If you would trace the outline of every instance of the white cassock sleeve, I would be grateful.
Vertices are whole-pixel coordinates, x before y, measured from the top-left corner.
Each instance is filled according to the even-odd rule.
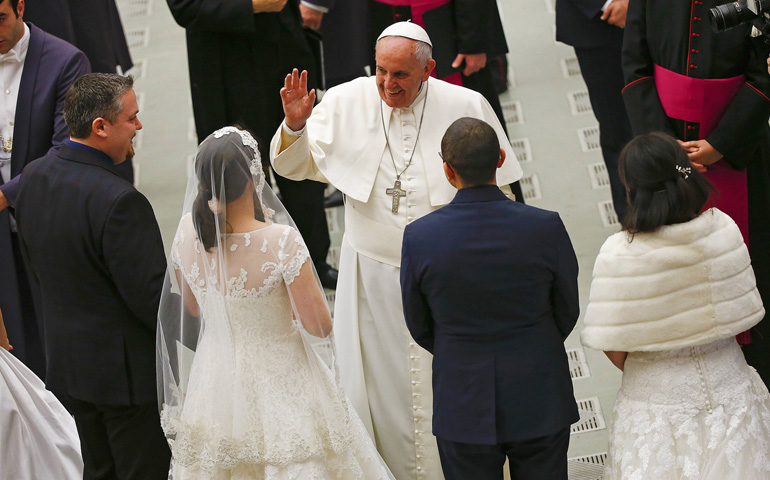
[[[309,179],[325,183],[329,182],[318,169],[310,151],[307,128],[296,138],[297,139],[282,151],[284,139],[292,136],[285,132],[282,124],[272,139],[270,151],[271,163],[276,172],[282,176],[295,181]]]

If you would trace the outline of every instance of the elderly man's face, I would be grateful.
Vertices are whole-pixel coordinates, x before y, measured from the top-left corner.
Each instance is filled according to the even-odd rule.
[[[10,51],[22,37],[24,33],[23,19],[24,5],[24,0],[19,0],[17,7],[18,17],[14,12],[9,0],[3,0],[0,4],[0,54],[4,54]]]
[[[421,83],[427,80],[435,64],[434,60],[429,60],[427,65],[421,65],[415,56],[416,41],[402,37],[384,37],[378,43],[376,53],[376,69],[377,85],[380,96],[385,103],[392,108],[401,108],[410,106],[418,95]]]

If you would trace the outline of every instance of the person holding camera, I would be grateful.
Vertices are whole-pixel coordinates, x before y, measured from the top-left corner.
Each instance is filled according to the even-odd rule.
[[[770,304],[770,129],[767,124],[770,113],[770,78],[761,61],[769,55],[762,37],[753,37],[750,23],[740,23],[718,34],[709,26],[709,11],[725,0],[692,0],[688,1],[636,0],[629,4],[624,39],[623,66],[626,85],[623,95],[634,134],[662,131],[676,137],[694,166],[714,185],[715,191],[703,208],[718,207],[736,222],[749,249],[757,280],[757,286],[765,304]],[[770,383],[770,321],[762,321],[748,332],[737,335],[749,364],[756,368],[766,385]]]

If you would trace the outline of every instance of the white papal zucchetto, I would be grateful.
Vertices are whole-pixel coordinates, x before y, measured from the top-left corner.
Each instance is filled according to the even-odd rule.
[[[395,23],[386,28],[380,35],[377,40],[378,41],[383,38],[395,36],[408,38],[413,40],[425,42],[432,47],[432,43],[426,31],[418,25],[409,21],[404,21]]]

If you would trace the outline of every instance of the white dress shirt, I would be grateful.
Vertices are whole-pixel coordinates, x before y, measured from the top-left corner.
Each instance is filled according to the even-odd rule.
[[[24,32],[22,37],[10,51],[4,54],[0,54],[0,147],[13,141],[15,114],[22,72],[28,49],[30,34],[29,29],[23,24]],[[5,183],[11,179],[11,151],[0,148],[0,172]]]

